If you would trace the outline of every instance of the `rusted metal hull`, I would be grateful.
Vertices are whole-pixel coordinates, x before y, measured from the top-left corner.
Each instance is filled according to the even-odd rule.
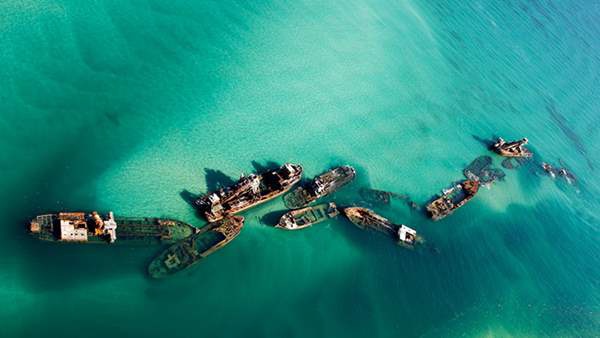
[[[448,191],[444,192],[441,196],[430,203],[426,208],[431,218],[435,221],[445,218],[464,205],[474,197],[478,191],[479,187],[479,182],[474,180],[465,180]]]
[[[295,189],[284,197],[284,202],[287,207],[291,209],[296,209],[304,207],[317,200],[336,191],[351,182],[356,177],[356,172],[354,168],[346,165],[334,168],[314,178],[310,183]]]
[[[159,279],[167,277],[192,266],[204,258],[225,246],[238,236],[244,224],[244,218],[240,216],[229,216],[217,222],[210,223],[204,227],[197,233],[172,245],[155,258],[148,266],[148,272],[151,277]]]
[[[336,206],[333,202],[328,204],[323,204],[290,211],[282,216],[279,222],[275,227],[288,230],[297,230],[304,229],[313,225],[324,221],[331,218],[336,217],[339,213]]]
[[[217,221],[228,215],[236,214],[270,200],[283,194],[291,189],[295,184],[299,182],[302,176],[302,166],[295,164],[286,163],[279,169],[258,175],[254,174],[241,178],[239,182],[232,186],[221,189],[203,196],[194,202],[208,221],[213,222]]]
[[[170,244],[185,238],[195,233],[198,229],[188,224],[177,220],[170,219],[147,217],[120,217],[115,217],[117,225],[116,231],[118,239],[110,245],[151,245]],[[86,244],[90,243],[99,244],[110,244],[104,237],[95,235],[93,232],[89,232],[86,241],[61,241],[58,236],[57,214],[46,214],[40,215],[33,219],[30,224],[30,234],[39,240],[64,243],[75,243]],[[36,227],[36,232],[32,231],[32,227]]]

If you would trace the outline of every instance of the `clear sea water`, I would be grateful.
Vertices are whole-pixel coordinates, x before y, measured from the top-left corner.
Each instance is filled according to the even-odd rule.
[[[0,4],[0,171],[0,210],[3,234],[0,238],[0,337],[112,337],[361,337],[598,336],[600,332],[600,145],[600,5],[591,1],[314,1],[3,0]],[[284,232],[270,227],[264,216],[283,209],[281,198],[244,213],[247,223],[236,241],[186,272],[165,281],[149,280],[144,267],[161,248],[73,246],[36,242],[25,233],[27,220],[37,214],[61,210],[111,210],[122,215],[169,216],[200,226],[204,224],[183,196],[205,192],[219,181],[253,171],[255,166],[288,161],[302,163],[309,178],[336,164],[354,164],[361,178],[334,198],[340,203],[360,202],[355,190],[364,186],[408,194],[421,205],[461,175],[462,168],[477,156],[490,154],[480,140],[496,135],[511,139],[528,136],[537,161],[562,162],[578,176],[578,187],[537,174],[533,165],[507,171],[505,180],[481,191],[473,201],[447,219],[434,223],[399,202],[375,210],[392,220],[410,225],[426,237],[428,249],[411,251],[400,248],[385,236],[360,230],[340,219],[297,232]]]

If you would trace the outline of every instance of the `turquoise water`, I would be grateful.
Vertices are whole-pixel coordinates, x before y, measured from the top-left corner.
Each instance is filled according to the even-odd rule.
[[[0,192],[4,234],[0,238],[0,331],[3,336],[83,336],[210,337],[592,336],[600,333],[599,169],[600,115],[600,6],[584,1],[547,2],[527,1],[488,2],[344,1],[246,2],[9,0],[0,3],[0,51],[2,87],[0,91]],[[563,162],[578,176],[578,188],[531,172],[532,166],[508,171],[505,181],[494,185],[448,219],[434,224],[399,202],[377,210],[385,216],[416,228],[436,250],[405,251],[381,235],[363,232],[341,220],[324,223],[302,232],[283,232],[262,223],[261,217],[284,208],[280,199],[243,213],[247,223],[237,240],[188,271],[159,283],[145,277],[144,268],[159,248],[64,246],[31,241],[23,230],[28,218],[39,213],[60,210],[110,210],[123,215],[167,216],[203,225],[181,192],[202,193],[215,184],[216,169],[231,177],[254,171],[253,162],[302,162],[309,177],[333,165],[349,163],[357,168],[360,179],[335,197],[340,204],[358,200],[354,191],[363,185],[408,194],[420,204],[461,176],[462,168],[477,156],[488,153],[480,140],[495,135],[511,138],[529,137],[537,161]]]

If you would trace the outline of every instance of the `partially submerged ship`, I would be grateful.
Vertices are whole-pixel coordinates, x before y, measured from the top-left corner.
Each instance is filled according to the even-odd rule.
[[[474,197],[478,191],[479,187],[479,181],[475,180],[465,180],[444,191],[440,197],[436,199],[427,206],[427,210],[431,218],[435,221],[439,220],[451,214],[457,209],[461,207]]]
[[[492,150],[501,155],[507,157],[523,157],[527,158],[532,156],[532,153],[528,149],[524,147],[528,142],[527,138],[511,142],[506,142],[503,138],[499,138],[492,146]]]
[[[356,177],[356,172],[353,167],[345,165],[330,170],[316,177],[309,183],[307,185],[296,188],[284,197],[284,202],[288,208],[293,209],[301,208],[320,198],[333,192],[352,181]]]
[[[253,174],[241,177],[239,181],[233,185],[205,195],[195,201],[196,204],[209,222],[215,222],[230,214],[235,214],[274,198],[282,194],[291,189],[293,185],[300,181],[303,170],[301,166],[297,164],[286,163],[276,170],[258,174]]]
[[[244,218],[241,216],[227,216],[219,221],[208,224],[202,228],[195,234],[172,245],[159,255],[149,264],[148,271],[149,275],[154,278],[163,278],[190,267],[196,263],[201,259],[211,254],[226,245],[239,235],[244,223]]]
[[[418,242],[422,241],[415,230],[403,224],[399,225],[394,224],[386,218],[369,209],[360,207],[348,207],[343,210],[344,213],[351,222],[363,230],[372,229],[383,233],[397,240],[400,245],[411,248]]]
[[[333,218],[339,215],[339,211],[335,203],[331,203],[318,205],[290,211],[283,215],[276,227],[288,230],[298,230],[306,228],[331,218]]]
[[[39,240],[72,243],[104,243],[127,244],[169,244],[185,238],[195,233],[198,229],[184,222],[170,219],[141,217],[127,217],[115,216],[112,211],[102,217],[98,212],[65,212],[40,215],[30,221],[29,232]]]

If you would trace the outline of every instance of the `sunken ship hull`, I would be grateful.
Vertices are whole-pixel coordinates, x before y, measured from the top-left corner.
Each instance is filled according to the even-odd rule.
[[[304,229],[313,225],[335,217],[340,214],[335,203],[330,203],[328,204],[322,204],[311,207],[293,210],[288,212],[282,216],[279,222],[275,227],[288,230],[297,230]]]
[[[209,222],[214,222],[219,220],[226,216],[238,213],[265,202],[283,194],[292,188],[301,179],[303,170],[300,165],[287,163],[278,169],[260,174],[253,174],[241,178],[236,184],[205,195],[195,201],[196,205],[204,215]]]
[[[147,217],[115,217],[112,212],[103,218],[96,212],[71,212],[39,215],[30,222],[29,233],[35,238],[45,241],[68,243],[90,243],[119,245],[123,244],[134,245],[151,245],[170,244],[190,236],[196,232],[197,228],[178,220]]]
[[[240,216],[228,216],[217,222],[210,223],[202,228],[195,234],[172,245],[154,259],[148,266],[148,272],[151,277],[158,279],[167,277],[190,267],[209,255],[220,249],[229,243],[239,235],[244,223],[244,218]]]
[[[287,207],[291,209],[296,209],[304,207],[320,198],[332,193],[349,183],[355,178],[356,172],[353,167],[345,165],[330,170],[316,177],[309,183],[305,186],[296,188],[284,197],[284,202]]]

